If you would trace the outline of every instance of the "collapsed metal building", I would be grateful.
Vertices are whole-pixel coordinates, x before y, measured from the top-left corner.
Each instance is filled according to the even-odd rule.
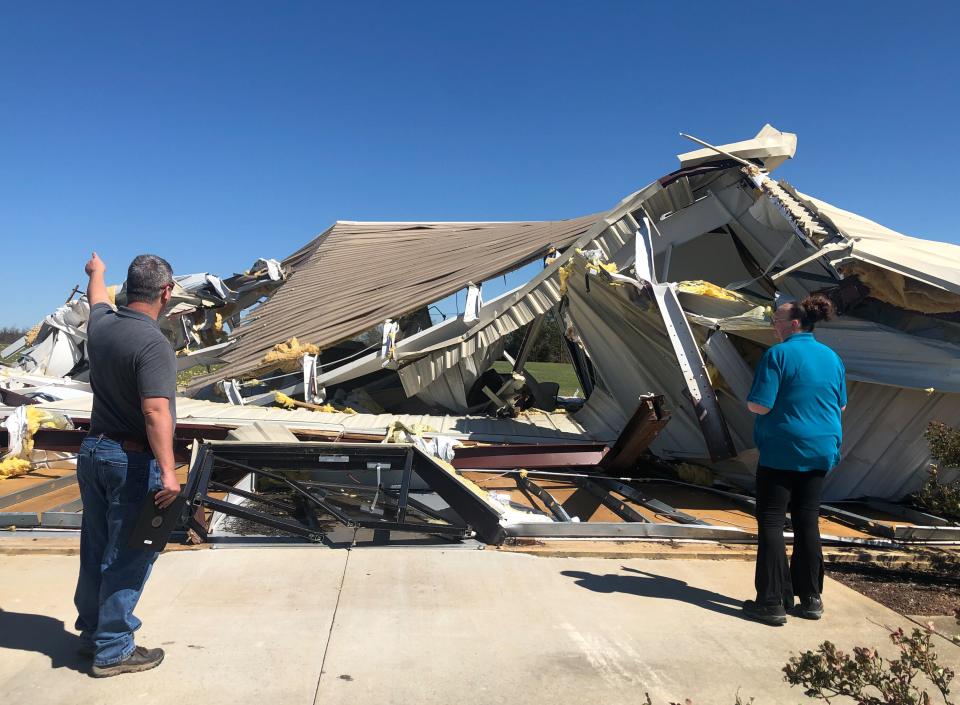
[[[930,421],[960,422],[960,247],[909,237],[809,196],[769,175],[796,152],[796,136],[766,126],[751,140],[680,154],[680,168],[623,199],[606,213],[552,222],[468,223],[362,223],[341,221],[280,262],[262,259],[250,273],[221,281],[206,274],[186,278],[195,298],[166,314],[171,336],[182,352],[183,366],[217,363],[185,390],[193,399],[178,403],[180,426],[196,426],[194,438],[223,439],[209,429],[269,424],[297,430],[297,440],[373,440],[396,433],[433,457],[453,461],[457,475],[487,469],[603,468],[634,477],[641,455],[651,463],[684,463],[706,468],[737,502],[746,502],[757,460],[746,402],[754,364],[774,340],[769,314],[779,297],[801,298],[817,291],[832,299],[840,315],[817,329],[817,337],[838,352],[847,370],[849,402],[844,418],[843,459],[826,483],[825,500],[901,500],[926,480],[930,457],[922,432]],[[89,418],[90,396],[83,382],[83,299],[46,320],[47,329],[0,379],[11,399],[38,401],[41,408],[78,419]],[[558,315],[583,396],[560,398],[555,385],[540,382],[525,368],[530,345],[546,315]],[[686,520],[612,477],[574,479],[571,492],[591,494],[622,521],[651,523],[640,511],[651,506],[687,526],[705,526],[704,520]],[[511,477],[550,522],[564,523],[574,535],[593,535],[588,528],[571,529],[571,513],[525,474]],[[484,303],[481,283],[538,260],[544,267],[524,284]],[[434,324],[427,308],[458,291],[466,291],[466,312]],[[539,444],[532,452],[514,449],[505,465],[489,451],[454,450],[461,443]],[[69,362],[38,364],[50,358],[58,337],[69,342]],[[724,531],[651,532],[628,535],[723,537]],[[505,352],[505,338],[516,331],[525,331],[516,356]],[[589,446],[618,450],[602,465],[606,453],[571,461]],[[493,524],[530,525],[531,516],[505,518],[506,509]],[[550,534],[550,529],[514,529],[514,536]],[[473,485],[497,496],[498,489],[472,477]],[[210,480],[210,466],[198,467],[195,453],[193,471]],[[493,372],[494,362],[507,359],[511,372]],[[409,476],[402,494],[405,515],[410,489]],[[556,443],[569,446],[544,461]],[[426,524],[440,520],[422,507]]]
[[[837,351],[847,368],[850,403],[844,417],[844,460],[827,482],[826,497],[836,499],[866,495],[899,498],[914,490],[925,477],[930,458],[921,431],[930,420],[960,422],[960,247],[908,237],[804,194],[768,175],[796,151],[796,137],[766,127],[751,141],[680,155],[681,168],[640,190],[603,215],[545,224],[338,224],[284,262],[290,281],[242,323],[217,377],[228,379],[254,369],[270,349],[292,336],[324,349],[389,318],[396,320],[469,284],[487,279],[556,248],[563,252],[526,284],[461,317],[399,339],[384,357],[378,349],[341,365],[323,368],[316,381],[327,388],[378,373],[384,366],[395,371],[405,395],[451,413],[467,413],[470,387],[501,354],[503,336],[558,308],[584,357],[573,355],[587,403],[573,415],[587,438],[614,441],[644,394],[664,394],[673,417],[651,448],[661,458],[717,462],[736,457],[751,472],[752,416],[744,406],[754,363],[775,338],[767,315],[778,292],[798,299],[816,291],[828,294],[841,315],[818,328],[818,337]],[[288,386],[291,393],[302,394],[302,382]]]

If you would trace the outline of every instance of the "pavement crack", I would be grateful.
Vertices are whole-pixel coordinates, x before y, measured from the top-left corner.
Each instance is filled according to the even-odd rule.
[[[337,599],[334,608],[325,645],[324,645],[320,671],[315,691],[314,702],[316,704],[319,693],[320,686],[324,672],[326,659],[337,617],[340,600],[342,595],[345,578],[352,550],[347,547],[342,575],[339,582]]]

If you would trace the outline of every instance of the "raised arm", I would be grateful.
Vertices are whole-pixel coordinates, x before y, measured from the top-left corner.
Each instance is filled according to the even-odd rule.
[[[96,252],[93,252],[91,257],[85,266],[85,271],[89,278],[87,290],[87,296],[89,304],[91,308],[98,303],[110,303],[104,278],[106,267],[105,263],[100,259]]]

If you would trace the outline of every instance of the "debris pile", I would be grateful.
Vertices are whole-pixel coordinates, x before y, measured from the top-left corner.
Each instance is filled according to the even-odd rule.
[[[207,273],[178,278],[174,301],[161,322],[184,368],[206,365],[178,402],[178,440],[221,442],[227,434],[254,424],[293,432],[299,441],[265,439],[260,450],[201,445],[207,465],[192,464],[188,483],[194,501],[217,513],[248,512],[259,492],[279,483],[299,500],[271,500],[300,523],[302,536],[317,537],[326,520],[373,532],[408,532],[408,511],[421,532],[463,536],[468,529],[499,540],[552,536],[749,540],[755,535],[750,493],[757,457],[746,399],[756,362],[774,340],[770,313],[778,302],[820,292],[831,299],[840,315],[816,332],[845,362],[849,388],[842,461],[825,485],[824,535],[841,542],[960,540],[960,526],[896,503],[923,485],[931,457],[922,432],[932,420],[960,425],[960,247],[906,236],[805,194],[770,174],[796,152],[797,136],[766,126],[751,140],[681,153],[680,168],[628,196],[604,213],[550,223],[338,223],[283,260],[258,260],[249,272],[222,280]],[[9,413],[26,403],[68,416],[81,433],[91,407],[84,353],[85,298],[71,299],[2,355],[17,360],[0,371],[0,391]],[[557,316],[580,393],[563,397],[557,383],[535,378],[529,354],[546,316]],[[542,265],[525,283],[485,302],[482,283],[536,262]],[[336,452],[336,444],[373,442],[416,448],[417,455],[368,455],[374,451]],[[436,304],[460,292],[463,312],[436,321]],[[308,466],[298,443],[329,442]],[[402,471],[402,457],[416,457],[422,472]],[[283,458],[293,462],[296,478],[276,469]],[[941,468],[946,482],[959,476],[956,468]],[[724,505],[725,519],[709,508]]]

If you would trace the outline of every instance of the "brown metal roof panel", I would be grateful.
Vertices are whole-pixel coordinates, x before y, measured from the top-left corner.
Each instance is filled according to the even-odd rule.
[[[217,376],[235,375],[252,367],[275,345],[292,337],[324,347],[357,334],[390,317],[397,317],[445,297],[463,288],[469,281],[480,282],[540,256],[551,245],[563,247],[573,242],[595,222],[596,215],[566,221],[493,223],[363,223],[339,222],[283,261],[293,270],[287,282],[266,302],[257,308],[235,331],[239,344],[224,356],[227,363]]]

